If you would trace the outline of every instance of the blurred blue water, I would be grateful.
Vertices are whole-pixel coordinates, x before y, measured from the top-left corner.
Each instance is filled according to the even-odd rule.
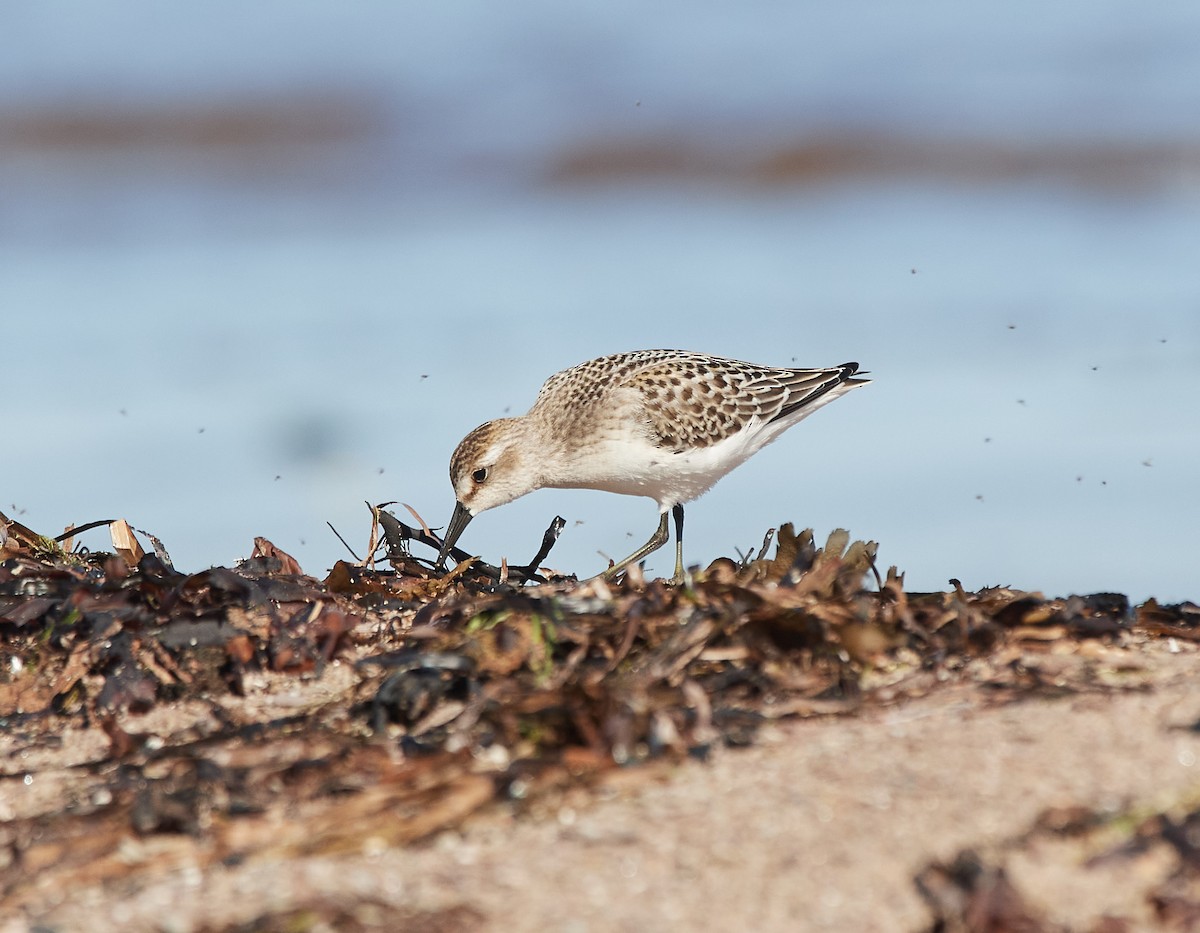
[[[987,12],[938,1],[884,13],[867,4],[567,8],[550,4],[402,8],[389,4],[211,4],[191,10],[124,2],[28,6],[6,14],[13,53],[0,59],[0,283],[7,433],[0,473],[0,508],[43,531],[100,517],[123,517],[161,537],[183,569],[233,561],[265,534],[317,574],[344,553],[323,522],[365,544],[368,500],[403,499],[439,525],[453,506],[445,465],[456,441],[479,421],[527,408],[545,375],[591,356],[634,347],[681,346],[773,364],[822,365],[857,358],[878,381],[794,429],[688,510],[688,559],[699,562],[753,546],[780,521],[874,538],[915,588],[1006,583],[1058,593],[1112,589],[1169,599],[1196,598],[1196,404],[1200,397],[1200,188],[1193,165],[1134,186],[1071,185],[1053,177],[958,181],[900,175],[768,187],[710,180],[618,179],[597,186],[544,183],[559,152],[599,140],[665,137],[759,150],[838,127],[921,139],[988,138],[1037,146],[1078,139],[1127,143],[1190,142],[1200,98],[1200,9],[1191,4],[1015,4]],[[30,148],[4,135],[4,114],[232,101],[331,89],[364,103],[369,129],[358,137],[262,151],[128,147]],[[475,520],[462,543],[492,559],[527,560],[556,511],[569,520],[551,565],[588,574],[646,538],[656,522],[651,502],[586,492],[544,491]]]

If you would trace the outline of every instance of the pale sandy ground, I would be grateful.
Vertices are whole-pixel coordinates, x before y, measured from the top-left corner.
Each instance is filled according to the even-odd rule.
[[[419,847],[378,851],[365,839],[363,856],[179,872],[122,890],[86,888],[36,917],[10,918],[0,928],[76,930],[187,930],[236,922],[317,899],[378,901],[414,913],[463,907],[432,929],[507,931],[782,930],[912,931],[928,925],[931,917],[913,885],[913,875],[932,859],[949,859],[966,846],[1004,852],[1003,842],[1021,835],[1047,807],[1165,807],[1194,797],[1200,787],[1200,736],[1184,729],[1200,716],[1199,658],[1186,646],[1179,654],[1155,649],[1153,690],[1118,694],[1094,694],[993,706],[980,687],[952,686],[926,698],[852,717],[793,722],[769,729],[755,748],[721,751],[707,764],[692,762],[653,772],[627,768],[601,792],[579,793],[521,818],[495,811]],[[1129,866],[1084,871],[1079,849],[1047,840],[1012,849],[1001,857],[1018,889],[1050,919],[1084,930],[1105,911],[1135,920],[1133,929],[1154,929],[1144,900],[1145,878],[1130,876]],[[431,928],[417,919],[410,928]]]

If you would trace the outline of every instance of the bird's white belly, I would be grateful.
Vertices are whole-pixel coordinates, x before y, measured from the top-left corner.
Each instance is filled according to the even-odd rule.
[[[744,432],[712,445],[676,453],[642,441],[612,440],[592,448],[588,455],[572,462],[553,485],[564,488],[587,488],[627,495],[651,497],[664,507],[689,501],[701,495],[727,473],[748,459],[762,444],[748,443]]]

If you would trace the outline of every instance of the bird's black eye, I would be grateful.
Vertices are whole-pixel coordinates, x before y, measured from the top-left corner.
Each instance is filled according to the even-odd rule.
[[[475,470],[472,474],[473,480],[477,483],[481,483],[485,482],[488,476],[488,470],[486,467],[482,467]]]

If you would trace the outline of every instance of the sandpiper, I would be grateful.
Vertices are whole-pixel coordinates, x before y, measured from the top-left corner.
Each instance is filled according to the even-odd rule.
[[[808,369],[776,368],[680,350],[639,350],[594,359],[549,376],[526,415],[489,421],[467,434],[450,460],[450,475],[457,501],[436,566],[440,567],[473,516],[544,487],[593,489],[653,498],[661,509],[658,529],[642,547],[601,574],[609,579],[662,546],[668,539],[668,512],[674,516],[676,533],[675,583],[683,581],[683,504],[703,494],[727,473],[821,406],[870,381],[855,377],[859,365],[853,361],[830,368]]]

